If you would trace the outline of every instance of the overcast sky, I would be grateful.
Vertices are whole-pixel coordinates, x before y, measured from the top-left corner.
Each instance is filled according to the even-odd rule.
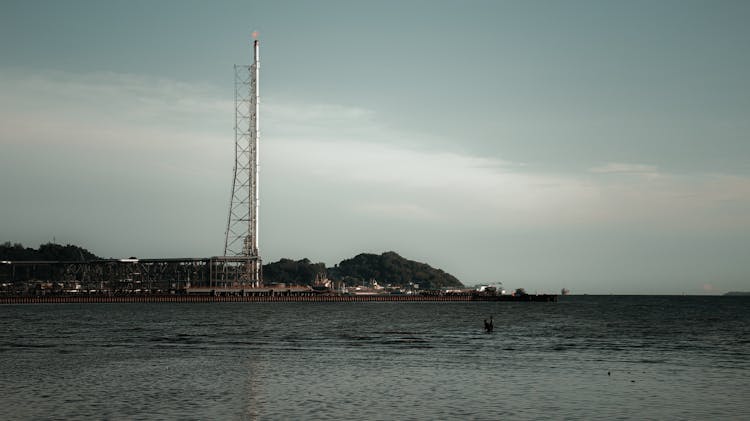
[[[233,158],[233,64],[251,63],[251,32],[260,31],[262,60],[261,253],[265,261],[305,257],[331,265],[362,252],[393,251],[452,273],[466,284],[497,282],[538,292],[556,292],[564,286],[576,293],[717,293],[750,288],[750,2],[743,1],[223,1],[1,1],[0,8],[0,239],[35,247],[50,240],[80,245],[103,257],[198,257],[222,254],[231,186]]]

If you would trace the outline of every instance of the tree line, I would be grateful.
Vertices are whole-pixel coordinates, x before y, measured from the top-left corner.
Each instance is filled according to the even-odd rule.
[[[0,260],[7,261],[73,261],[96,260],[101,259],[86,249],[78,246],[68,244],[63,245],[52,243],[41,244],[38,249],[25,247],[20,243],[5,242],[0,245]]]

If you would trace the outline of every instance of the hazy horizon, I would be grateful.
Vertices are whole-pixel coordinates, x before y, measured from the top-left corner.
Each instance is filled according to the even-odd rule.
[[[306,258],[331,265],[360,253],[392,251],[451,273],[467,285],[502,282],[507,289],[547,292],[568,288],[575,294],[712,294],[750,290],[750,130],[750,26],[750,3],[737,1],[527,2],[475,1],[470,2],[424,1],[362,3],[341,1],[301,2],[96,1],[42,2],[4,1],[0,9],[0,239],[34,247],[50,241],[80,245],[101,256],[176,257],[219,255],[223,249],[233,163],[233,65],[251,62],[250,34],[257,29],[261,42],[261,105],[260,252],[265,262]]]

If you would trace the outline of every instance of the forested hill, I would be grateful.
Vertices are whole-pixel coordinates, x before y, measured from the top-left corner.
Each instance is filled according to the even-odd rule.
[[[47,261],[69,261],[92,260],[100,259],[97,256],[85,249],[77,246],[68,244],[63,246],[59,244],[49,243],[40,245],[38,249],[28,248],[24,248],[22,244],[18,243],[12,244],[8,241],[0,245],[0,260],[17,261],[38,261],[42,260]]]
[[[313,263],[308,259],[304,259],[296,261],[284,258],[279,261],[263,265],[263,279],[265,283],[273,283],[302,284],[311,285],[319,275],[326,276],[326,267],[324,263]]]
[[[445,287],[459,287],[463,284],[454,276],[439,269],[434,268],[427,264],[405,259],[393,251],[389,251],[379,255],[375,254],[363,253],[341,262],[334,268],[329,268],[329,278],[340,280],[355,284],[374,279],[382,285],[388,284],[397,285],[406,285],[412,282],[418,284],[421,289],[437,289]]]
[[[310,284],[320,275],[324,275],[335,281],[343,281],[350,286],[360,285],[374,279],[381,285],[405,286],[411,283],[418,284],[421,289],[438,289],[444,287],[459,287],[463,284],[455,277],[439,269],[434,268],[426,264],[406,259],[391,251],[379,255],[375,254],[363,253],[352,258],[344,260],[332,268],[326,268],[324,263],[312,263],[307,259],[298,260],[284,259],[263,266],[263,276],[266,283],[280,282],[294,284]]]

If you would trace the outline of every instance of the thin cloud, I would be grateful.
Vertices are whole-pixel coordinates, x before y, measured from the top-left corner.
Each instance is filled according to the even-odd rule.
[[[60,143],[61,138],[69,145],[101,147],[104,142],[114,147],[121,134],[127,134],[130,144],[146,143],[152,145],[165,144],[174,145],[174,139],[182,135],[206,134],[222,126],[231,127],[231,112],[233,106],[230,100],[217,96],[209,86],[188,84],[171,80],[115,73],[95,73],[82,75],[59,72],[23,73],[4,70],[0,74],[0,131],[4,143]]]
[[[339,131],[339,118],[326,118],[327,112],[315,117],[315,128],[309,125],[309,114],[297,119],[297,104],[284,112],[284,104],[276,104],[275,112],[284,115],[286,125],[307,127],[302,136],[289,133],[266,144],[266,165],[276,166],[284,172],[293,172],[313,178],[330,190],[356,186],[368,193],[361,199],[367,202],[359,208],[382,209],[382,218],[398,217],[390,204],[405,197],[412,208],[403,208],[404,214],[415,215],[412,209],[429,209],[433,219],[471,225],[536,227],[569,225],[584,226],[631,224],[681,230],[729,229],[749,225],[748,216],[725,209],[729,203],[734,208],[750,205],[750,178],[723,174],[684,175],[665,173],[653,165],[612,162],[591,168],[585,173],[549,173],[534,167],[495,158],[413,147],[409,135],[378,125],[372,113],[357,109],[347,112],[341,107],[337,115],[349,115],[343,125],[348,131]]]
[[[390,218],[407,220],[412,221],[433,221],[440,218],[435,211],[413,203],[355,203],[351,205],[351,209],[355,212],[363,214],[363,216],[371,217],[375,216],[379,217],[386,216]]]
[[[602,165],[593,167],[589,169],[589,172],[599,174],[627,174],[638,175],[655,176],[659,175],[658,167],[652,165],[625,163],[611,163],[613,162]]]

